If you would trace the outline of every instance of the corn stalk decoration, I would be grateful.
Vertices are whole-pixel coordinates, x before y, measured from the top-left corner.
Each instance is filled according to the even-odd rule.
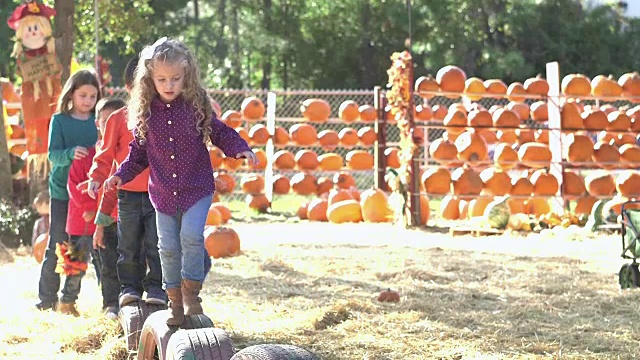
[[[405,226],[411,225],[410,194],[412,173],[411,168],[411,162],[418,147],[413,138],[412,124],[410,118],[412,87],[411,81],[413,64],[411,54],[407,51],[396,52],[391,56],[392,64],[388,71],[389,80],[387,85],[389,89],[386,94],[387,102],[390,106],[391,114],[397,122],[400,134],[399,151],[400,169],[396,170],[389,168],[386,178],[392,192],[389,201],[395,212],[397,221],[403,220]]]

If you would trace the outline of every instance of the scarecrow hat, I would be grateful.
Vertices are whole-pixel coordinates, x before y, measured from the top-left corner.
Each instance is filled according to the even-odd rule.
[[[27,16],[43,16],[48,18],[52,17],[56,15],[55,9],[49,7],[43,4],[40,4],[35,1],[33,1],[23,4],[17,7],[7,21],[9,27],[14,30],[17,30],[19,20]]]

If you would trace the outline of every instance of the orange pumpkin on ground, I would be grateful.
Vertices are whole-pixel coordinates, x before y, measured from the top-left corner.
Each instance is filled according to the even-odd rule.
[[[342,223],[351,222],[357,223],[362,221],[362,212],[360,202],[356,200],[346,200],[334,204],[330,206],[327,210],[327,216],[328,220],[332,223],[338,224]]]
[[[327,217],[328,201],[320,198],[312,199],[307,208],[307,212],[306,216],[308,220],[313,221],[325,222],[328,221]]]
[[[232,215],[230,210],[226,205],[219,203],[214,203],[210,206],[218,210],[221,216],[223,224],[228,222],[231,219]]]
[[[249,208],[257,211],[261,213],[265,213],[270,208],[271,204],[267,198],[265,194],[248,194],[245,200]]]
[[[209,209],[207,215],[206,221],[206,225],[213,226],[217,226],[223,224],[223,220],[221,212],[215,207],[212,204]]]
[[[212,226],[210,227],[206,227],[204,232],[205,240],[204,246],[207,251],[208,255],[216,259],[232,256],[239,254],[241,250],[240,247],[240,240],[236,231],[228,227]]]
[[[223,194],[227,194],[233,192],[236,185],[236,182],[233,176],[226,172],[223,171],[214,173],[216,180],[216,192]]]
[[[353,198],[350,192],[345,189],[335,188],[329,191],[327,198],[328,202],[328,206],[330,206],[338,202],[348,200],[352,200]]]
[[[387,195],[380,189],[371,188],[361,192],[360,205],[361,205],[362,217],[365,222],[379,223],[380,222],[390,222],[393,218],[393,212],[388,203]]]

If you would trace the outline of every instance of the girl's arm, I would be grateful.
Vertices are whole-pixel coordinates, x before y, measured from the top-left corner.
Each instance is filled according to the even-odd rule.
[[[128,156],[122,163],[119,168],[113,176],[120,178],[121,182],[121,185],[126,183],[132,180],[149,166],[146,142],[145,140],[142,146],[134,133],[134,139],[130,142],[129,147],[130,151]]]
[[[56,115],[54,115],[51,121],[49,133],[49,142],[48,159],[55,165],[70,165],[74,158],[75,148],[64,148],[64,139],[61,125]]]
[[[221,149],[227,157],[235,157],[239,154],[246,151],[252,152],[246,141],[236,132],[236,131],[219,120],[217,118],[214,113],[212,123],[212,129],[210,137],[212,144]]]

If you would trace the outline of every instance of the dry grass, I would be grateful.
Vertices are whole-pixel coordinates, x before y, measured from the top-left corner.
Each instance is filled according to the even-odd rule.
[[[205,311],[218,327],[225,329],[240,348],[259,343],[286,343],[306,347],[326,359],[528,359],[555,358],[578,359],[632,359],[640,354],[639,316],[640,291],[618,291],[615,273],[623,262],[618,253],[619,235],[573,241],[536,237],[451,238],[445,235],[404,230],[393,226],[353,225],[333,226],[322,223],[235,225],[243,242],[243,254],[234,258],[215,260],[203,294]],[[16,289],[11,296],[0,297],[0,308],[5,309],[0,317],[0,358],[125,359],[127,354],[115,323],[101,320],[98,311],[100,300],[95,280],[88,276],[83,283],[79,309],[87,315],[76,320],[52,312],[40,313],[32,309],[36,296],[38,269],[32,258],[17,255],[15,262],[0,266],[0,286]],[[400,303],[380,303],[375,300],[379,291],[389,287],[401,293]]]

